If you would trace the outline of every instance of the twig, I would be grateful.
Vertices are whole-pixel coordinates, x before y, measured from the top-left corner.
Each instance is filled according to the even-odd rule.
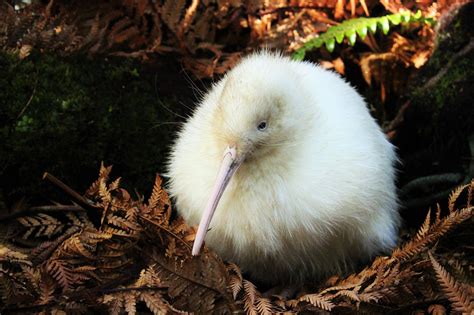
[[[43,174],[43,179],[49,181],[61,189],[70,196],[70,198],[80,206],[85,209],[91,221],[96,227],[100,227],[100,219],[98,215],[98,211],[100,207],[96,205],[90,200],[82,196],[64,183],[54,176],[46,172]]]
[[[95,209],[100,208],[97,206],[91,201],[82,196],[64,183],[54,176],[46,172],[45,172],[43,176],[43,180],[47,180],[49,181],[61,189],[68,194],[71,198],[72,199],[81,206],[86,209],[94,208]]]
[[[60,212],[64,211],[75,212],[83,212],[86,210],[85,209],[77,205],[49,205],[45,206],[38,206],[32,207],[28,210],[35,212]]]
[[[35,84],[32,92],[27,102],[23,108],[22,109],[17,116],[16,120],[18,121],[24,113],[31,103],[36,92],[37,85],[38,81],[38,78],[36,78]]]
[[[140,287],[129,287],[115,288],[107,289],[100,291],[104,294],[121,292],[134,291],[140,291],[157,290],[161,290],[169,288],[166,286],[142,286]]]
[[[183,39],[184,35],[193,19],[196,13],[200,1],[198,0],[192,0],[192,1],[191,5],[187,8],[185,15],[178,29],[178,36],[184,43]]]
[[[410,106],[412,101],[408,100],[401,106],[397,113],[395,117],[384,129],[385,133],[388,133],[395,130],[404,120],[404,116],[406,111]]]

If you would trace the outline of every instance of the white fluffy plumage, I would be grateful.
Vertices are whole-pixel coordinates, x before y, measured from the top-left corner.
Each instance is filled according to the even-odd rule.
[[[399,219],[397,208],[394,165],[396,158],[394,149],[370,114],[363,99],[352,87],[336,74],[311,63],[293,61],[288,58],[266,52],[261,52],[246,57],[220,80],[204,97],[181,131],[172,151],[168,166],[169,188],[179,212],[190,225],[198,225],[208,203],[226,148],[233,147],[241,163],[223,193],[213,217],[206,238],[206,244],[227,260],[235,262],[255,279],[270,283],[300,282],[350,270],[358,263],[392,247],[396,244]]]

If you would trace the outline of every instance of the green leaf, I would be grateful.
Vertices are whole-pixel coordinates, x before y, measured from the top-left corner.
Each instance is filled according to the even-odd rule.
[[[425,18],[423,19],[419,19],[421,20],[426,24],[431,26],[432,25],[436,22],[435,21],[433,18]]]
[[[396,14],[388,16],[387,17],[390,21],[392,24],[397,25],[401,23],[401,20],[402,18],[400,14]]]
[[[346,37],[348,38],[349,42],[350,45],[353,46],[355,44],[357,36],[356,37],[356,32],[354,30],[350,30],[346,32]]]
[[[335,46],[335,39],[334,38],[327,40],[325,43],[325,45],[328,51],[331,52],[334,50]]]
[[[369,22],[368,24],[367,22],[368,27],[372,33],[375,33],[377,29],[377,21],[376,19],[372,20],[372,18]]]
[[[402,20],[402,21],[406,23],[410,22],[410,18],[411,16],[410,12],[406,12],[408,11],[400,13]]]
[[[316,48],[320,48],[324,43],[324,40],[319,37],[315,39],[314,42],[313,46]]]
[[[365,26],[361,26],[363,27],[357,29],[357,33],[360,37],[363,41],[364,40],[367,34],[368,30],[367,26],[363,25]]]
[[[319,34],[319,36],[308,41],[293,54],[293,58],[297,60],[301,60],[304,58],[307,51],[325,46],[327,50],[331,52],[334,51],[335,45],[336,43],[341,44],[346,37],[350,45],[354,45],[358,35],[361,39],[365,38],[369,30],[373,33],[376,32],[379,24],[384,34],[388,33],[390,29],[390,25],[399,25],[400,23],[417,22],[423,22],[427,24],[432,25],[434,22],[433,18],[424,18],[420,10],[415,13],[411,13],[410,11],[400,12],[400,13],[377,17],[368,18],[362,17],[345,21],[338,25],[330,27],[328,29],[325,33]]]
[[[292,56],[292,60],[293,59],[297,61],[302,61],[304,59],[305,55],[305,50],[301,49],[297,50]]]
[[[390,28],[390,26],[389,21],[387,17],[382,17],[381,19],[380,17],[379,23],[382,27],[382,30],[384,34],[387,34]]]
[[[414,20],[420,20],[422,18],[422,14],[421,10],[418,10],[413,16]]]
[[[335,37],[338,44],[341,44],[343,42],[345,35],[345,34],[341,32],[342,33],[336,33]]]

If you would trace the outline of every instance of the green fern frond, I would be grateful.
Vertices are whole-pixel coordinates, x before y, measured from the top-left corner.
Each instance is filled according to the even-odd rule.
[[[333,51],[336,43],[341,44],[346,37],[351,46],[354,45],[358,36],[363,40],[369,31],[375,33],[377,29],[381,29],[385,35],[389,32],[391,25],[398,25],[401,23],[423,22],[430,25],[434,23],[434,19],[424,17],[420,11],[413,13],[409,11],[404,12],[378,17],[367,18],[363,17],[347,20],[338,25],[330,27],[326,32],[321,34],[317,37],[306,42],[302,47],[295,51],[292,57],[296,60],[300,60],[304,59],[306,52],[320,47],[325,46],[329,52]]]

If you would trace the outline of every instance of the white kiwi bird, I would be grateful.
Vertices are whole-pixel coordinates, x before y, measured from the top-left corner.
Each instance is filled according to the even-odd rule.
[[[190,225],[199,225],[192,253],[197,256],[204,242],[224,259],[235,262],[255,280],[267,283],[297,283],[351,270],[360,262],[393,247],[396,243],[399,221],[395,182],[395,150],[370,114],[362,97],[338,75],[311,63],[295,61],[283,56],[264,51],[247,56],[209,90],[181,130],[172,148],[168,166],[169,188],[179,212]]]

